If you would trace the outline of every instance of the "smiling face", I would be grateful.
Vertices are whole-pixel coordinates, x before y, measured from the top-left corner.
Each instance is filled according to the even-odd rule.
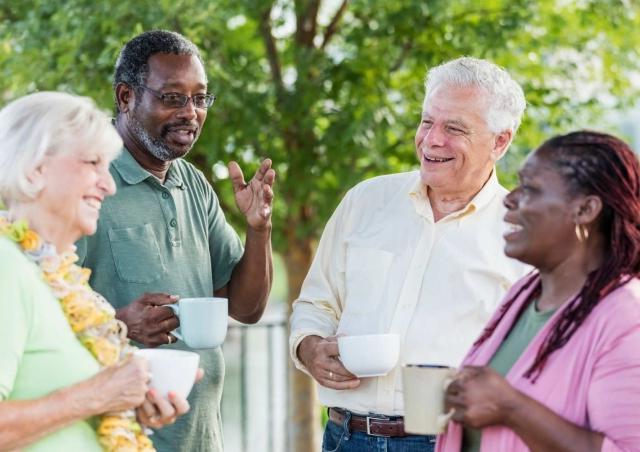
[[[487,126],[487,95],[483,89],[475,87],[460,87],[439,85],[425,99],[421,121],[416,133],[415,142],[417,156],[420,162],[420,173],[422,181],[433,191],[456,192],[468,195],[474,195],[488,179],[495,163],[503,154],[510,141],[511,132],[507,131],[497,134],[492,133]]]
[[[129,115],[129,129],[138,142],[152,155],[162,161],[169,161],[186,155],[199,136],[207,114],[206,109],[196,109],[190,99],[183,108],[173,108],[165,106],[160,98],[148,89],[139,88],[140,97],[134,100],[134,105]],[[203,66],[196,56],[158,53],[151,56],[148,61],[149,72],[145,83],[148,88],[162,94],[177,93],[190,96],[207,93],[207,81]]]
[[[48,212],[48,217],[59,221],[59,226],[66,231],[71,243],[84,235],[89,235],[95,233],[101,204],[105,197],[115,194],[115,184],[108,170],[111,157],[106,157],[96,150],[81,150],[47,156],[37,171],[43,188],[39,193],[36,200],[40,208]]]
[[[505,199],[505,205],[508,209],[504,219],[511,227],[505,235],[505,254],[541,269],[553,268],[573,252],[579,244],[575,234],[575,218],[581,196],[571,196],[567,186],[561,175],[543,158],[534,153],[525,163],[519,174],[520,183]]]

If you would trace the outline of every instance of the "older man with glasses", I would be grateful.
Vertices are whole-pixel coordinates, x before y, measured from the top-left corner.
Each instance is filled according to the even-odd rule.
[[[272,281],[271,226],[272,187],[275,176],[269,159],[264,160],[255,175],[247,184],[238,165],[231,161],[229,168],[237,205],[246,217],[247,228],[244,248],[236,233],[226,221],[214,191],[201,172],[183,159],[200,135],[207,113],[216,97],[207,91],[207,79],[202,59],[196,46],[181,35],[167,31],[149,31],[135,37],[124,46],[116,63],[113,84],[117,109],[115,126],[124,143],[125,150],[111,165],[110,171],[116,183],[117,195],[104,201],[96,235],[78,242],[78,253],[84,266],[92,269],[91,285],[117,308],[117,317],[127,325],[130,338],[147,347],[184,348],[170,333],[179,325],[173,311],[162,306],[187,297],[223,296],[229,298],[229,315],[242,322],[253,323],[260,318],[265,308]],[[225,364],[220,348],[199,351],[201,365],[205,370],[205,377],[190,395],[191,412],[166,429],[153,434],[152,440],[158,451],[222,451],[220,404]]]

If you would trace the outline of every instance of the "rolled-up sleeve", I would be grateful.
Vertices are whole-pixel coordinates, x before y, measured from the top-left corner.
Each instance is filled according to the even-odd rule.
[[[591,429],[602,433],[605,437],[601,450],[605,452],[623,452],[640,451],[640,362],[638,358],[638,348],[640,344],[640,315],[637,311],[635,315],[635,325],[625,331],[617,331],[618,336],[611,343],[601,354],[598,360],[589,390],[588,407]]]
[[[291,332],[289,340],[290,355],[297,368],[308,373],[305,367],[297,356],[297,349],[301,341],[309,335],[317,335],[323,337],[331,336],[336,333],[343,306],[345,287],[345,252],[344,237],[348,234],[352,192],[349,192],[339,205],[325,227],[310,269],[303,283],[299,297],[294,301],[290,321],[290,328]]]

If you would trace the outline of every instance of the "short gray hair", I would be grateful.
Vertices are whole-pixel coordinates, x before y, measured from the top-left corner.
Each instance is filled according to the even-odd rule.
[[[141,85],[145,85],[149,72],[148,59],[157,53],[183,55],[192,55],[196,56],[204,68],[204,62],[197,46],[184,36],[176,32],[165,30],[150,30],[142,33],[133,38],[124,45],[120,52],[115,65],[113,80],[114,91],[119,83],[124,83],[134,88],[137,94],[141,95]]]
[[[102,157],[110,160],[117,155],[123,144],[121,139],[107,115],[99,109],[91,99],[61,92],[36,92],[13,101],[0,110],[0,199],[8,206],[15,201],[23,202],[34,199],[43,187],[36,186],[28,180],[27,175],[41,164],[45,156],[63,153],[80,152],[85,149],[99,150]]]
[[[486,90],[488,103],[486,118],[489,129],[494,133],[499,133],[506,130],[510,130],[515,134],[520,124],[526,105],[526,101],[522,88],[509,74],[506,70],[486,60],[469,57],[462,57],[447,62],[429,70],[425,82],[425,103],[430,92],[442,85],[460,87],[477,87]]]

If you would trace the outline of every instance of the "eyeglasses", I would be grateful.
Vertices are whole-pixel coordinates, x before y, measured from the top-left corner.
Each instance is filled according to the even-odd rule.
[[[195,108],[202,109],[208,109],[216,101],[216,96],[212,94],[197,94],[190,97],[183,94],[174,92],[166,93],[162,93],[152,89],[144,85],[137,85],[152,93],[156,97],[161,100],[164,106],[170,108],[182,108],[186,106],[190,98]]]

